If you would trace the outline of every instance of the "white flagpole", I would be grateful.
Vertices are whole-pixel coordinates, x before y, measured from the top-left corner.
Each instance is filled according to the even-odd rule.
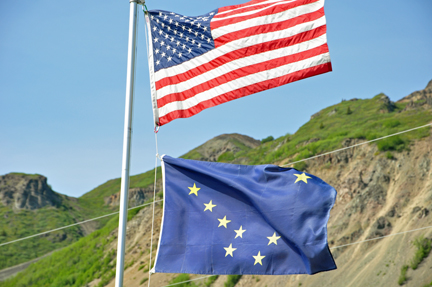
[[[127,219],[128,199],[129,180],[130,154],[132,127],[132,120],[133,104],[135,69],[136,44],[137,24],[137,2],[144,3],[142,0],[130,0],[129,36],[128,45],[127,72],[126,95],[125,114],[123,146],[122,169],[121,190],[118,235],[117,259],[116,266],[116,272],[115,287],[123,287],[124,262],[125,248],[125,243]]]

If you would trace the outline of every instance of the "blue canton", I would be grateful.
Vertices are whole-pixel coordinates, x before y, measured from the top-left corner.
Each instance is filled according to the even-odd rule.
[[[214,48],[214,42],[211,35],[210,22],[217,11],[217,9],[207,14],[195,17],[184,16],[176,13],[160,10],[153,10],[148,11],[149,15],[151,30],[153,48],[154,66],[154,71],[180,64],[186,61],[203,54]]]

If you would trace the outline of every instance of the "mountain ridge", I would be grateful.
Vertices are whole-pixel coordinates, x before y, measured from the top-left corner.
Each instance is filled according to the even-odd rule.
[[[329,229],[330,246],[342,245],[363,239],[367,239],[400,231],[403,226],[419,227],[419,222],[431,224],[432,197],[428,188],[432,191],[430,160],[431,133],[430,127],[334,154],[323,156],[315,160],[295,165],[296,169],[314,173],[338,188],[338,199],[328,224],[338,222]],[[432,122],[432,105],[428,101],[431,95],[426,92],[426,100],[412,96],[406,101],[391,102],[383,93],[369,99],[344,101],[338,104],[322,109],[293,135],[289,134],[267,142],[250,141],[256,146],[239,145],[232,142],[239,136],[229,137],[217,148],[209,141],[182,156],[188,158],[200,157],[208,160],[246,164],[272,163],[282,165],[333,150]],[[149,242],[141,240],[144,234],[149,238],[149,209],[143,208],[130,213],[131,220],[128,224],[127,272],[130,285],[138,285],[147,275],[141,271],[148,257]],[[92,286],[111,286],[114,266],[112,254],[116,247],[116,218],[98,231],[71,244],[70,248],[98,239],[96,250],[104,250],[103,255],[108,262],[102,271],[87,276],[84,281],[77,272],[73,275],[75,282],[86,282]],[[383,272],[397,277],[403,260],[409,261],[410,248],[400,251],[402,257],[393,256],[390,261],[398,259],[397,263],[382,262],[370,254],[388,251],[385,245],[379,241],[359,247],[343,248],[334,252],[336,259],[365,271],[375,284],[376,271],[367,268],[367,258],[358,265],[350,260],[349,252],[369,254],[382,268],[387,264],[392,267],[391,272]],[[273,277],[259,276],[257,281],[250,276],[243,276],[239,284],[250,286],[265,284],[272,286],[293,278],[291,287],[303,282],[308,286],[320,286],[320,279],[328,285],[332,282],[339,282],[337,286],[360,286],[367,281],[357,278],[358,282],[341,280],[340,275],[329,274],[330,281],[319,276],[306,277],[298,276],[285,277],[279,281]],[[76,200],[86,208],[111,208],[105,199],[118,192],[121,179],[113,179],[99,186]],[[12,286],[18,282],[29,282],[32,273],[38,272],[49,261],[54,271],[57,263],[48,258],[33,265],[23,272],[20,281],[7,281],[4,286]],[[131,177],[131,188],[153,189],[154,170]],[[166,285],[173,276],[156,274],[154,281]],[[422,264],[418,271],[410,271],[416,283],[423,284],[417,274],[426,268]],[[61,263],[60,254],[70,261],[71,255],[62,250],[55,257]],[[220,276],[213,286],[222,286],[226,277]],[[404,165],[414,165],[418,174],[404,169]],[[159,203],[156,211],[157,223],[161,216]],[[199,150],[205,145],[212,147],[206,153]],[[157,191],[161,189],[159,167]],[[40,276],[35,282],[42,282],[47,275]],[[381,279],[375,286],[386,286]],[[413,240],[414,236],[406,236],[406,240]],[[100,238],[104,234],[106,241]],[[398,280],[391,278],[393,283]],[[421,185],[416,185],[417,180]],[[136,230],[131,227],[141,228]]]

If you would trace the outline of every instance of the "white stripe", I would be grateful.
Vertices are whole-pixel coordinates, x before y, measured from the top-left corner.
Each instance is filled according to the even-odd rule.
[[[247,28],[259,26],[274,23],[286,21],[305,14],[311,13],[317,11],[322,8],[321,3],[316,2],[277,13],[258,17],[240,22],[220,27],[211,31],[214,40],[226,34],[242,30]]]
[[[245,9],[245,8],[257,6],[261,6],[267,4],[271,4],[273,5],[267,5],[269,6],[254,11],[261,11],[266,9],[275,5],[285,4],[290,3],[296,1],[294,0],[287,0],[283,1],[279,0],[273,0],[271,1],[267,1],[245,6],[230,10],[218,13],[217,14],[218,16],[233,12],[237,10]],[[217,21],[227,19],[234,17],[244,16],[245,15],[249,15],[243,13],[255,12],[253,11],[247,11],[249,12],[244,12],[240,14],[227,15],[226,17],[220,18],[213,18],[212,21]],[[274,4],[271,3],[276,3]]]
[[[264,71],[246,76],[221,85],[196,95],[193,97],[183,101],[173,102],[159,109],[159,115],[162,117],[175,110],[185,110],[197,105],[201,102],[208,100],[231,91],[239,89],[257,83],[272,79],[318,65],[330,62],[330,57],[328,52],[320,55],[297,62],[288,64],[274,69]]]
[[[158,81],[166,77],[169,77],[186,72],[197,67],[215,59],[223,55],[238,49],[251,46],[262,43],[288,37],[317,28],[326,24],[325,16],[311,22],[303,23],[285,30],[271,32],[264,34],[254,35],[246,38],[242,38],[231,42],[216,49],[211,50],[206,53],[192,59],[181,64],[157,71],[155,74],[155,81]]]
[[[166,86],[157,91],[158,100],[169,94],[183,92],[217,77],[237,69],[259,63],[302,52],[318,47],[326,43],[326,35],[321,35],[320,37],[291,46],[265,52],[234,60],[223,65],[215,69],[206,72],[188,80],[174,85]]]
[[[214,18],[213,17],[212,22],[222,21],[223,20],[245,16],[250,16],[261,12],[275,6],[284,5],[290,3],[290,1],[284,1],[282,2],[278,2],[259,9],[245,12],[238,14],[227,16],[223,18]],[[290,8],[292,9],[285,10],[284,12],[288,12],[295,8]],[[313,4],[317,3],[316,1],[315,3],[311,3]],[[312,4],[308,4],[306,5],[310,5]],[[318,5],[320,5],[319,2]],[[299,7],[294,7],[297,8]]]

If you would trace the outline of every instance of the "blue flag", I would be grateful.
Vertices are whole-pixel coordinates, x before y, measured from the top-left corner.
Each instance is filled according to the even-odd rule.
[[[335,263],[328,247],[327,238],[327,224],[330,210],[335,203],[336,193],[334,188],[315,176],[290,168],[283,168],[273,165],[250,166],[179,159],[164,156],[162,162],[164,186],[164,207],[161,234],[153,272],[205,274],[260,274],[264,275],[309,274],[336,269]]]

